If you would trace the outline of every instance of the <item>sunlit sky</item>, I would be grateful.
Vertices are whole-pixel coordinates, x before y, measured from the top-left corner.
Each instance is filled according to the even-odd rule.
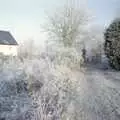
[[[11,32],[16,39],[16,40],[20,42],[20,41],[29,39],[33,39],[42,44],[45,38],[45,35],[42,34],[40,28],[41,28],[41,24],[44,22],[45,18],[45,13],[51,11],[52,11],[53,8],[63,5],[65,0],[0,0],[0,30],[7,30]],[[90,10],[92,10],[94,16],[96,16],[96,23],[97,23],[104,26],[105,24],[109,24],[110,21],[114,18],[117,13],[117,11],[120,6],[120,0],[86,0],[87,2],[87,4]]]

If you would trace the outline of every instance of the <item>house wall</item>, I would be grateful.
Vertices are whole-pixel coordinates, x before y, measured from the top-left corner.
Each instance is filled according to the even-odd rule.
[[[8,55],[17,56],[17,50],[18,46],[16,45],[0,45],[0,53],[5,54],[3,55]]]

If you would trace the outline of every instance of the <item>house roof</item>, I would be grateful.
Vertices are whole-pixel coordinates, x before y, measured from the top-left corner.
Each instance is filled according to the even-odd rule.
[[[0,44],[5,45],[18,45],[18,44],[14,38],[11,34],[10,32],[6,31],[0,31]]]

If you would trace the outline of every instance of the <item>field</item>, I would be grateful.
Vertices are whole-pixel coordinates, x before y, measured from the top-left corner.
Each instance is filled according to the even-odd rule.
[[[120,85],[120,73],[112,70],[106,70],[95,68],[91,66],[83,68],[80,70],[71,70],[64,66],[54,66],[49,60],[40,58],[41,59],[35,59],[31,60],[25,59],[23,63],[19,60],[9,60],[5,62],[1,65],[0,80],[0,114],[1,120],[119,120],[120,118],[120,92],[119,94],[120,89],[119,85]]]

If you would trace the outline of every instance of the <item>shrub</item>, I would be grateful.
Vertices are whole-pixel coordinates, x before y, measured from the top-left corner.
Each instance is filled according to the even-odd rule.
[[[62,47],[64,46],[57,47],[57,44],[56,47],[52,47],[52,49],[49,49],[48,56],[49,58],[54,64],[59,65],[63,65],[72,69],[80,69],[82,64],[83,64],[83,61],[82,52],[79,52],[75,49],[77,48],[71,47]]]
[[[112,68],[117,69],[115,70],[120,70],[120,19],[117,19],[113,21],[106,30],[104,34],[105,40],[105,46],[104,44],[105,53],[109,60],[109,62]]]

